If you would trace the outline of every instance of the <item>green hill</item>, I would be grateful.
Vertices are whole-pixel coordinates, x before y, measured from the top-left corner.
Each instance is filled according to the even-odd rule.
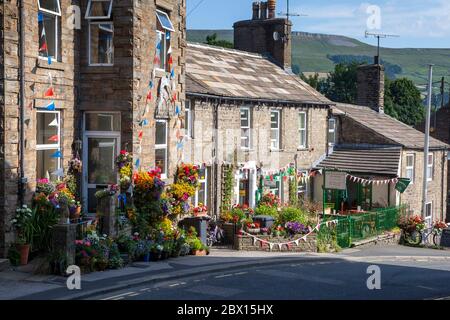
[[[340,61],[347,61],[348,59],[365,60],[371,61],[376,52],[376,47],[372,46],[351,38],[342,36],[317,34],[298,32],[293,32],[292,36],[293,42],[293,50],[293,69],[303,72],[329,72],[334,69],[335,62]],[[434,71],[434,80],[437,81],[443,76],[450,76],[450,49],[413,49],[411,48],[399,49],[381,48],[381,57],[385,65],[389,65],[390,75],[397,77],[406,77],[412,79],[418,86],[426,84],[428,73],[428,64],[432,62],[435,66]],[[197,42],[204,42],[207,35],[217,33],[217,40],[224,40],[233,41],[233,30],[188,30],[188,41]]]

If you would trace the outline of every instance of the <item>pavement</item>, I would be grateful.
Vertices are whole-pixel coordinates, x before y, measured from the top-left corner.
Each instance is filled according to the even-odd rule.
[[[208,277],[217,282],[221,275],[226,274],[223,278],[232,277],[238,279],[235,288],[229,288],[230,297],[238,299],[241,292],[246,292],[238,285],[243,283],[242,277],[247,280],[253,277],[243,276],[251,270],[267,270],[264,272],[259,271],[251,275],[260,273],[257,277],[271,279],[266,275],[277,274],[287,275],[285,279],[289,285],[289,278],[308,282],[312,281],[324,285],[320,280],[322,271],[327,272],[325,267],[334,265],[342,267],[348,272],[356,265],[364,266],[374,263],[389,265],[395,275],[399,272],[398,268],[412,267],[417,273],[422,267],[437,273],[445,272],[444,278],[450,288],[450,278],[446,279],[450,272],[450,250],[437,250],[397,246],[376,246],[362,249],[349,249],[337,254],[257,252],[247,252],[222,249],[213,249],[210,255],[205,257],[189,256],[157,262],[143,263],[136,263],[123,269],[87,274],[81,277],[81,290],[68,290],[66,284],[66,278],[57,276],[41,276],[15,270],[0,271],[0,299],[35,299],[39,300],[56,299],[105,299],[118,294],[130,292],[139,298],[158,299],[158,296],[143,295],[149,293],[145,289],[163,284],[178,284],[187,283],[185,279],[199,280]],[[302,270],[307,273],[293,275],[282,268],[289,268],[290,265],[303,266],[311,266],[312,270]],[[345,271],[338,280],[332,278],[327,280],[335,285],[346,283],[343,279]],[[435,296],[441,298],[450,296],[450,291],[446,294],[444,290]],[[169,294],[159,296],[167,300],[171,298],[177,299],[177,295],[173,296]],[[142,295],[136,294],[136,288],[142,291]],[[268,288],[272,288],[274,284],[267,284]],[[227,298],[223,294],[215,297]],[[265,292],[259,288],[257,292]],[[258,295],[250,297],[257,299]],[[280,294],[277,298],[284,298]],[[436,275],[440,280],[441,275]],[[201,297],[202,293],[195,296]],[[421,297],[417,295],[411,298]],[[449,270],[444,269],[446,265]],[[334,267],[331,272],[335,272]],[[182,290],[177,292],[181,294]]]

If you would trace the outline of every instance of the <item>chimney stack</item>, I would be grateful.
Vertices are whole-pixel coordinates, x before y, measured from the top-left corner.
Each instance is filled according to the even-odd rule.
[[[384,94],[385,70],[383,65],[377,64],[373,64],[371,65],[365,65],[358,67],[357,74],[357,104],[369,107],[375,111],[380,113],[384,113]]]
[[[284,18],[276,18],[275,14],[276,4],[276,0],[271,0],[264,2],[254,1],[252,6],[253,14],[252,20],[239,21],[234,24],[234,45],[235,49],[262,54],[269,55],[275,63],[285,70],[291,70],[292,54],[291,35],[292,23]]]
[[[275,14],[276,6],[276,0],[269,0],[268,3],[268,18],[271,19],[275,18],[276,12]]]
[[[253,15],[252,20],[256,20],[260,19],[260,2],[253,2]]]

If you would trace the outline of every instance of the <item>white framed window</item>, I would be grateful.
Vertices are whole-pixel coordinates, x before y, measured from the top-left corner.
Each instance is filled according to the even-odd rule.
[[[161,70],[166,71],[170,71],[169,69],[170,67],[168,62],[169,56],[169,52],[171,40],[171,32],[175,31],[172,23],[167,13],[160,10],[156,10],[157,20],[157,30],[156,28],[157,36],[157,44],[156,42],[157,50],[157,56],[159,57],[159,61],[156,63],[155,68]]]
[[[59,61],[59,46],[61,42],[60,31],[60,17],[61,15],[60,0],[38,0],[38,24],[39,40],[38,57],[47,59],[50,57],[52,61]]]
[[[193,138],[193,127],[194,123],[193,118],[193,114],[190,100],[186,100],[185,105],[185,136],[187,136],[189,138]]]
[[[38,110],[36,113],[36,179],[50,178],[52,173],[60,168],[60,157],[55,155],[58,151],[60,152],[61,145],[60,118],[60,112],[56,111]]]
[[[40,11],[56,15],[61,16],[60,0],[38,0],[38,7],[39,11]]]
[[[90,66],[112,66],[114,62],[114,46],[113,41],[114,31],[114,27],[112,22],[90,22],[89,25],[88,39],[89,43],[88,47],[89,63]]]
[[[111,18],[112,6],[113,0],[89,0],[85,16],[85,19],[109,19]]]
[[[208,188],[207,184],[208,178],[208,170],[205,166],[205,168],[199,170],[199,183],[200,185],[196,192],[195,196],[194,203],[195,206],[199,206],[201,204],[208,206]]]
[[[308,148],[307,147],[307,113],[305,112],[299,112],[298,116],[299,126],[299,139],[300,143],[299,144],[299,148],[304,149]]]
[[[328,121],[328,142],[329,146],[334,146],[336,142],[336,119],[334,118],[330,118]]]
[[[271,113],[271,149],[275,150],[279,150],[280,148],[280,111],[278,110],[272,110]]]
[[[250,108],[246,107],[240,109],[241,132],[241,148],[244,149],[250,149],[251,147],[251,115]]]
[[[308,187],[306,180],[302,179],[301,178],[297,185],[297,192],[298,200],[303,201],[307,199]],[[302,171],[303,175],[304,176],[308,175],[308,171]]]
[[[412,184],[414,182],[415,172],[415,155],[413,154],[407,154],[406,157],[406,178],[410,178]]]
[[[433,180],[434,172],[434,155],[435,154],[431,153],[428,155],[427,168],[427,179],[428,181],[432,181]]]
[[[167,178],[168,164],[168,120],[156,120],[155,139],[155,166],[161,169],[161,174],[162,178]]]

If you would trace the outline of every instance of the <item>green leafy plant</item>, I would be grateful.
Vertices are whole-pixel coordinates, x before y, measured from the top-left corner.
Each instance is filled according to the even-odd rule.
[[[307,214],[302,211],[301,209],[293,207],[284,207],[281,211],[278,217],[277,222],[279,224],[284,226],[287,222],[298,222],[304,225],[308,225],[308,219]]]
[[[9,259],[11,265],[14,266],[18,266],[20,262],[20,253],[15,245],[11,245],[8,250],[7,258]]]
[[[232,165],[224,168],[224,178],[223,193],[221,207],[221,212],[231,212],[234,183],[234,166]]]
[[[266,205],[259,205],[255,210],[255,215],[267,215],[272,217],[276,219],[278,216],[278,211],[276,207],[274,207]]]
[[[297,180],[294,176],[294,178],[289,179],[289,202],[290,206],[297,207],[298,205],[298,187]]]

